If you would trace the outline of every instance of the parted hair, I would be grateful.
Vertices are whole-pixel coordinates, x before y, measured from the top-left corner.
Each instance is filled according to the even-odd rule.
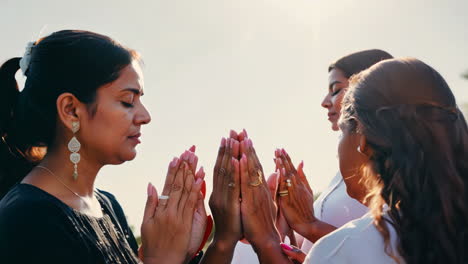
[[[387,52],[379,49],[370,49],[368,50],[364,50],[352,53],[344,56],[329,65],[328,72],[336,68],[341,69],[344,73],[346,78],[350,78],[351,76],[356,74],[383,60],[390,59],[394,57]]]
[[[344,98],[340,124],[341,128],[364,135],[372,154],[362,170],[362,177],[369,190],[369,196],[376,226],[384,238],[387,253],[397,260],[399,255],[408,263],[468,263],[468,130],[465,118],[457,106],[455,98],[443,77],[431,67],[417,59],[406,58],[383,61],[352,78],[350,86]],[[398,245],[397,252],[390,251],[388,223],[394,226],[398,236]],[[382,208],[385,203],[389,211],[383,212]]]
[[[31,59],[27,71],[24,89],[20,92],[15,76],[20,67],[19,63],[21,58],[17,57],[7,60],[0,68],[0,138],[0,199],[16,183],[20,181],[33,167],[41,158],[45,152],[45,148],[53,144],[56,135],[57,117],[56,101],[59,95],[66,92],[72,93],[79,100],[88,105],[89,112],[93,115],[96,92],[98,88],[117,79],[122,69],[138,58],[138,54],[106,36],[92,32],[77,30],[62,30],[54,33],[35,42],[31,52]]]

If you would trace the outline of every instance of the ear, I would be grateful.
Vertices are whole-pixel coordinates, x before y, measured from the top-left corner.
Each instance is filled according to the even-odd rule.
[[[367,142],[367,140],[365,136],[361,134],[360,137],[359,142],[359,146],[362,153],[369,157],[372,153],[372,151],[369,146]]]
[[[85,108],[83,103],[80,102],[73,94],[69,93],[63,93],[57,98],[56,103],[58,117],[62,124],[71,131],[72,127],[72,122],[76,121],[80,121],[80,118],[84,113]]]

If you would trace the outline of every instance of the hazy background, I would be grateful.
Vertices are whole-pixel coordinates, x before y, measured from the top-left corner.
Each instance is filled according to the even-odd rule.
[[[221,137],[227,135],[230,128],[247,129],[267,173],[273,170],[273,152],[276,147],[286,147],[296,164],[303,158],[307,175],[314,190],[321,191],[337,171],[336,146],[338,133],[331,131],[326,112],[320,105],[327,88],[327,68],[330,62],[348,53],[369,48],[382,48],[397,57],[410,56],[419,58],[437,69],[445,77],[460,103],[468,101],[468,82],[460,76],[468,67],[468,0],[410,0],[377,1],[373,0],[262,0],[168,0],[128,1],[0,0],[1,61],[23,54],[26,43],[60,29],[87,29],[108,35],[141,52],[145,62],[145,95],[143,99],[152,116],[152,122],[143,129],[142,144],[138,148],[139,154],[135,160],[122,165],[105,167],[98,178],[98,187],[116,194],[138,235],[146,196],[146,185],[150,180],[161,190],[168,162],[193,144],[197,145],[200,164],[206,167],[208,187],[211,191],[212,170]]]

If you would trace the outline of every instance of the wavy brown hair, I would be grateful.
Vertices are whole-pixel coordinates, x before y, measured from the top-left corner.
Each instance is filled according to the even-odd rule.
[[[342,129],[363,134],[372,153],[368,162],[364,167],[367,172],[362,177],[369,190],[369,195],[376,226],[383,236],[388,254],[398,261],[398,255],[408,263],[468,263],[468,128],[464,117],[457,106],[455,98],[446,82],[438,72],[426,64],[416,59],[405,58],[383,61],[352,78],[351,85],[344,98],[340,124]],[[390,238],[388,224],[393,225],[398,236],[397,252],[393,252],[389,246]],[[388,204],[388,211],[383,212],[382,207]]]

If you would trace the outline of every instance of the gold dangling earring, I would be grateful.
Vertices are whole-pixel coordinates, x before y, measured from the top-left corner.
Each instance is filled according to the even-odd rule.
[[[80,154],[77,152],[80,150],[81,146],[80,142],[77,139],[75,135],[79,130],[80,129],[80,125],[79,121],[73,121],[72,124],[72,131],[74,135],[71,139],[68,144],[68,149],[72,152],[70,155],[70,160],[74,165],[73,179],[77,181],[78,175],[77,165],[80,161]]]

